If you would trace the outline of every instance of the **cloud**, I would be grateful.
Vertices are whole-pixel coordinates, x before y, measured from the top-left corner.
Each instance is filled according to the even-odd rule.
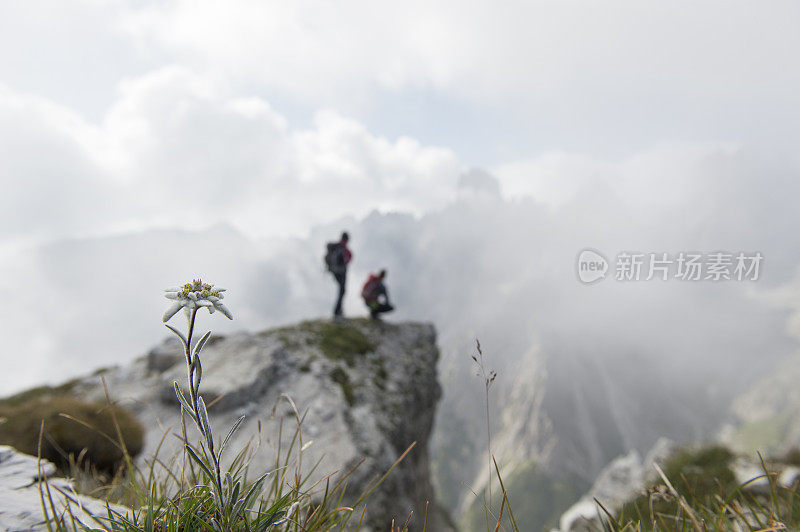
[[[120,200],[113,193],[113,185],[107,181],[101,169],[91,155],[91,144],[98,138],[98,132],[69,110],[39,98],[18,94],[0,85],[0,186],[4,190],[0,200],[0,239],[10,239],[26,237],[60,237],[89,229],[94,221],[107,219]]]
[[[789,22],[798,13],[792,2],[777,2],[754,15],[749,2],[709,2],[699,6],[684,1],[665,6],[628,1],[605,7],[587,1],[506,3],[474,2],[467,6],[457,2],[436,3],[410,2],[395,6],[355,0],[333,4],[316,1],[270,4],[246,0],[220,8],[215,3],[180,1],[131,9],[127,14],[128,30],[187,53],[187,60],[194,60],[233,75],[255,76],[288,90],[323,92],[344,86],[349,89],[370,84],[396,89],[423,85],[440,87],[492,99],[524,94],[542,96],[590,82],[594,88],[624,87],[633,92],[656,88],[678,91],[689,86],[702,93],[733,96],[749,91],[775,91],[788,94],[782,87],[761,87],[762,75],[780,73],[781,81],[795,85],[800,79],[795,69],[777,69],[792,63],[782,52],[800,43]],[[688,6],[695,16],[686,17]],[[774,30],[764,37],[766,27]]]
[[[457,148],[470,164],[491,165],[550,151],[578,151],[588,156],[629,155],[664,142],[744,142],[781,153],[792,153],[800,126],[800,78],[795,50],[800,49],[794,23],[798,15],[795,2],[783,0],[753,7],[750,1],[658,4],[628,0],[607,7],[588,0],[517,2],[408,2],[396,5],[359,1],[328,3],[315,0],[281,3],[235,0],[221,8],[214,1],[176,2],[79,2],[66,11],[57,1],[0,7],[0,19],[13,21],[0,38],[2,80],[21,93],[36,94],[71,107],[98,125],[116,99],[118,81],[177,65],[238,95],[254,95],[271,102],[297,127],[307,124],[318,110],[329,109],[368,125],[372,134],[395,137],[407,134],[424,142]]]
[[[800,72],[794,66],[800,38],[793,28],[799,12],[791,1],[773,2],[754,11],[751,1],[674,2],[667,5],[626,1],[609,6],[589,1],[483,2],[406,2],[398,5],[360,1],[330,3],[311,0],[278,4],[243,0],[220,9],[216,3],[179,1],[130,9],[120,15],[121,25],[148,47],[167,50],[194,68],[234,83],[257,83],[292,100],[337,108],[362,109],[383,96],[419,90],[431,91],[470,102],[487,110],[500,106],[511,114],[524,112],[537,129],[581,136],[605,129],[606,134],[635,144],[637,135],[692,135],[693,128],[712,133],[715,140],[737,139],[764,117],[775,118],[784,132],[783,124],[797,123],[797,116],[786,111],[799,102]],[[736,129],[733,138],[729,129],[714,128],[714,119]]]
[[[423,145],[407,136],[392,140],[370,134],[362,124],[332,111],[318,112],[310,129],[290,129],[286,119],[260,98],[228,95],[223,88],[181,67],[167,67],[124,82],[102,125],[92,125],[70,110],[45,99],[22,95],[6,88],[0,92],[0,105],[3,158],[0,165],[5,187],[3,229],[5,238],[47,238],[126,231],[156,226],[201,227],[229,221],[251,236],[303,233],[312,225],[348,214],[364,215],[373,208],[409,210],[420,213],[448,201],[462,166],[455,155],[447,149]]]

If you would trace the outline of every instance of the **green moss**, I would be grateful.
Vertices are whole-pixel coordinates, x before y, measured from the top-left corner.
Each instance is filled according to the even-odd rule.
[[[386,369],[385,364],[383,359],[378,359],[375,365],[375,374],[374,383],[378,389],[383,390],[385,389],[387,378],[388,380],[388,373]]]
[[[265,336],[276,335],[279,341],[289,350],[298,350],[314,343],[314,339],[311,333],[303,328],[299,335],[296,328],[290,327],[288,328],[282,328],[259,333],[260,336]]]
[[[691,506],[710,505],[715,496],[731,494],[737,487],[736,480],[730,466],[735,455],[725,447],[715,445],[694,450],[690,449],[683,449],[672,455],[664,465],[663,469],[665,474],[679,493],[684,496]],[[641,495],[624,506],[620,515],[623,522],[628,519],[635,519],[644,525],[650,522],[650,498],[646,495]],[[672,499],[653,499],[653,513],[673,516],[678,513],[678,503]]]
[[[303,322],[295,326],[279,328],[261,332],[259,336],[267,336],[275,334],[280,341],[289,349],[298,349],[305,346],[316,345],[321,351],[324,356],[332,360],[343,361],[349,365],[353,365],[356,356],[365,354],[374,350],[375,346],[359,328],[365,326],[368,320],[354,319],[343,322],[311,321]]]
[[[319,346],[325,356],[331,359],[344,361],[349,365],[353,365],[355,356],[365,354],[375,349],[375,345],[357,328],[345,324],[331,323],[326,323],[321,325],[318,331],[319,339]]]
[[[343,394],[348,406],[353,406],[355,400],[353,387],[347,374],[342,368],[338,367],[332,370],[330,374],[331,379],[338,384],[342,390]]]
[[[40,427],[44,421],[42,456],[62,466],[69,464],[69,457],[77,458],[85,449],[85,460],[100,470],[112,473],[123,461],[123,453],[117,445],[115,418],[123,437],[124,442],[131,456],[136,456],[142,449],[144,442],[144,429],[134,416],[119,406],[113,408],[113,417],[111,407],[105,404],[89,402],[67,395],[36,395],[34,389],[3,402],[0,406],[0,417],[4,418],[0,426],[0,443],[10,445],[25,453],[37,456]],[[19,401],[22,395],[28,398],[26,402]]]
[[[262,335],[277,334],[280,341],[290,348],[298,348],[304,345],[316,345],[325,357],[337,361],[342,361],[350,365],[354,364],[356,356],[365,354],[374,350],[375,346],[359,328],[364,325],[363,320],[348,320],[343,322],[313,321],[303,322],[295,326],[277,329],[260,333]]]

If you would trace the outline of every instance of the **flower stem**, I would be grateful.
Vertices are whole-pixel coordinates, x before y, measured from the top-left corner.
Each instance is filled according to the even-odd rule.
[[[210,434],[210,425],[208,428],[209,434],[206,434],[200,421],[201,415],[199,409],[199,390],[195,388],[194,375],[196,368],[192,354],[191,345],[196,315],[198,309],[196,308],[191,311],[188,322],[188,328],[185,347],[185,356],[187,364],[188,374],[188,381],[191,403],[196,423],[202,435],[209,444],[209,453],[216,478],[212,479],[216,486],[215,490],[218,501],[220,513],[222,514],[224,502],[222,492],[221,469],[219,459],[214,452],[212,438]]]
[[[191,357],[191,344],[194,326],[197,309],[193,309],[190,316],[189,321],[188,327],[187,340],[185,348],[185,353],[187,364],[191,365],[192,362]]]

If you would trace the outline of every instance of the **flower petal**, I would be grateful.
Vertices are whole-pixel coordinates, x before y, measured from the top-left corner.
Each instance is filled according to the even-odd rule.
[[[213,306],[213,302],[205,300],[202,299],[195,302],[198,307],[209,307]]]
[[[178,293],[176,292],[169,292],[164,294],[167,299],[175,300],[179,299]]]
[[[163,292],[180,292],[181,290],[181,288],[177,287],[171,287],[163,290],[165,291]]]
[[[185,305],[181,302],[175,302],[166,310],[162,317],[162,322],[166,322]]]
[[[214,304],[215,308],[225,315],[228,319],[233,320],[233,316],[224,304],[218,302]]]

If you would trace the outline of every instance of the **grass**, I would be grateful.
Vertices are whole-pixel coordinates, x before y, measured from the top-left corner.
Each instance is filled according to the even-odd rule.
[[[601,517],[601,523],[585,523],[588,530],[623,532],[677,530],[695,532],[718,531],[736,531],[767,532],[785,530],[796,530],[800,519],[800,495],[797,481],[791,486],[780,486],[777,482],[777,473],[761,458],[762,475],[744,484],[737,484],[731,467],[734,456],[728,449],[716,445],[694,449],[682,449],[669,458],[662,469],[656,466],[657,473],[656,484],[646,490],[639,496],[623,506],[622,510],[615,516],[597,500],[598,513]],[[751,489],[751,483],[768,480],[766,491]]]
[[[665,462],[663,470],[668,479],[676,479],[675,486],[679,494],[698,505],[711,503],[713,498],[720,493],[730,493],[738,487],[731,466],[734,455],[727,449],[721,446],[709,446],[698,449],[683,449],[674,454]],[[653,512],[660,514],[674,514],[681,507],[677,498],[659,498],[652,500],[648,495],[643,494],[623,507],[622,514],[649,518],[651,505]]]
[[[181,454],[166,459],[157,454],[145,461],[143,467],[132,466],[130,474],[117,477],[102,490],[107,500],[128,504],[133,510],[124,514],[110,509],[107,515],[96,517],[96,524],[106,530],[141,532],[185,532],[222,530],[234,532],[273,530],[286,532],[344,530],[361,530],[370,495],[379,487],[413,448],[413,443],[382,477],[374,480],[357,495],[347,496],[348,480],[363,461],[348,471],[334,472],[312,485],[300,473],[303,450],[302,418],[296,409],[288,445],[278,451],[273,468],[259,478],[250,478],[247,464],[251,456],[258,451],[258,443],[252,442],[237,454],[225,476],[226,486],[240,485],[239,492],[248,495],[244,507],[246,511],[220,529],[214,528],[216,516],[213,489],[209,487],[214,477],[209,465]],[[72,530],[72,523],[63,519],[51,519],[51,530]],[[44,496],[45,512],[52,516],[58,511],[55,506],[48,508],[50,496]],[[398,526],[397,531],[408,532],[408,526]],[[45,485],[44,493],[57,489]]]

